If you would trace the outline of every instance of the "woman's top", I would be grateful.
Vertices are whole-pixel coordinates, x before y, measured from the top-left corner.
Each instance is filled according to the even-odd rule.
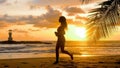
[[[65,32],[64,28],[65,30],[65,27],[64,26],[60,26],[60,28],[59,26],[56,33],[55,31],[56,36],[60,37],[63,36],[64,36]]]

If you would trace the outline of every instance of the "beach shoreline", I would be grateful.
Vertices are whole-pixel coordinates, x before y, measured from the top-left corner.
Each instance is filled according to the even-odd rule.
[[[25,58],[9,59],[0,59],[0,68],[119,68],[120,66],[120,55],[115,55],[113,56],[88,56],[74,57],[74,60],[70,60],[70,58],[68,57],[60,57],[60,62],[57,64],[53,64],[54,60],[55,62],[55,57],[48,57],[32,58]]]

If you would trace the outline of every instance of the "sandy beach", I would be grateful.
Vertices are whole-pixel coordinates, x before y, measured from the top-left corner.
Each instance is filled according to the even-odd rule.
[[[53,64],[55,60],[55,43],[47,45],[45,44],[21,44],[5,45],[1,45],[0,52],[0,68],[120,68],[120,50],[119,43],[115,43],[117,42],[110,44],[112,43],[105,43],[101,44],[101,43],[95,46],[92,46],[90,47],[86,45],[80,46],[79,47],[80,43],[76,42],[69,42],[66,47],[65,49],[69,51],[74,54],[74,60],[71,60],[69,56],[65,54],[60,53],[60,62],[57,64]],[[76,45],[76,46],[74,45],[75,43]]]
[[[120,56],[83,56],[79,57],[74,57],[74,58],[73,62],[72,59],[71,61],[69,57],[62,57],[60,58],[60,62],[57,64],[53,64],[53,63],[55,60],[55,58],[53,57],[34,58],[30,58],[14,59],[1,59],[0,62],[0,68],[120,68]]]

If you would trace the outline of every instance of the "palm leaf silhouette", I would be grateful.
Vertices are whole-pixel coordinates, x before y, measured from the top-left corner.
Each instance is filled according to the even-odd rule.
[[[111,32],[115,29],[117,24],[119,24],[119,20],[120,8],[120,0],[110,0],[103,2],[99,4],[101,6],[99,8],[93,9],[90,13],[92,14],[89,15],[89,19],[90,19],[88,23],[86,23],[87,27],[87,35],[89,39],[89,40],[96,41],[103,37],[105,37],[109,36]]]

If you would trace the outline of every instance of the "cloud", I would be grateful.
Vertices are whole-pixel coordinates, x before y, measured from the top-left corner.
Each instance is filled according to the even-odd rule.
[[[58,21],[59,17],[63,14],[59,11],[58,10],[54,10],[51,6],[47,6],[46,9],[47,9],[47,13],[42,15],[41,16],[39,20],[40,21],[33,26],[38,27],[43,27],[52,28],[57,27],[58,23]]]
[[[4,3],[8,0],[0,0],[0,4]]]
[[[28,30],[33,32],[40,31],[42,30],[38,29],[28,29]]]
[[[0,16],[0,21],[4,21],[8,23],[16,23],[20,25],[21,23],[21,25],[26,23],[27,25],[27,23],[30,24],[34,23],[36,19],[37,20],[40,20],[38,18],[40,17],[38,16],[31,16],[33,15],[25,16],[10,16],[6,14],[2,16]]]
[[[58,23],[58,21],[59,17],[63,14],[58,10],[56,10],[51,7],[52,6],[47,6],[46,8],[47,12],[46,13],[41,15],[42,16],[31,16],[33,15],[25,16],[10,16],[6,14],[1,16],[0,17],[0,22],[4,22],[9,25],[11,24],[14,25],[21,25],[30,24],[34,24],[34,27],[41,27],[52,28],[57,27]],[[4,25],[2,25],[5,27],[8,27]]]
[[[10,16],[6,14],[2,16],[0,16],[0,20],[1,24],[0,26],[3,27],[8,27],[12,25],[20,25],[33,24],[34,27],[45,28],[54,28],[58,27],[59,21],[58,21],[60,16],[63,15],[61,14],[63,13],[58,10],[53,9],[51,6],[47,6],[46,9],[47,9],[47,13],[44,14],[40,16],[31,16],[33,15],[25,16],[18,16],[20,17],[14,16]],[[82,23],[81,20],[86,20],[86,18],[84,17],[76,16],[76,19],[80,19],[80,21],[75,21],[77,20],[73,21],[73,19],[67,19],[68,24],[79,25],[83,24]],[[36,30],[30,30],[33,31],[38,31]]]
[[[0,21],[0,29],[4,29],[3,28],[11,26],[10,24],[4,21]]]
[[[48,6],[46,8],[47,12],[39,16],[31,16],[33,15],[25,16],[10,16],[6,14],[1,16],[0,15],[0,20],[1,24],[0,27],[8,27],[14,25],[20,25],[33,24],[34,27],[45,28],[54,28],[58,27],[59,21],[58,21],[60,16],[62,15],[62,11],[61,13],[59,10],[52,8],[54,7]],[[84,12],[81,8],[73,7],[70,7],[66,8],[66,11],[69,13],[77,14],[81,13],[85,13]],[[82,22],[80,21],[73,21],[73,19],[68,19],[67,22],[68,20],[68,24],[75,24],[73,25],[78,24],[76,25],[80,24],[80,26]],[[76,19],[85,20],[86,20],[86,18],[78,16],[76,16]]]
[[[22,33],[28,33],[28,31],[17,29],[13,29],[13,32]]]
[[[54,10],[52,7],[48,6],[46,7],[48,8],[46,8],[48,12],[42,16],[47,20],[47,21],[51,23],[55,23],[58,22],[59,17],[63,14],[59,11],[58,10]]]
[[[38,5],[30,5],[30,9],[32,10],[35,9],[39,9],[42,8]]]
[[[80,9],[82,8],[74,7],[68,7],[64,9],[68,14],[68,15],[72,16],[76,14],[81,14],[85,13],[84,10]]]
[[[40,20],[39,17],[40,16],[34,16],[30,15],[28,16],[22,16],[18,18],[18,19],[19,22],[23,22],[27,24],[32,24],[36,23]]]
[[[77,19],[80,20],[88,21],[88,18],[87,17],[83,17],[78,15],[74,17]]]
[[[10,16],[6,14],[1,16],[0,17],[0,27],[2,28],[9,27],[15,25],[24,25],[28,23],[26,22],[31,20],[30,19],[22,16],[23,17],[19,16]]]
[[[30,9],[39,9],[41,7],[49,5],[54,6],[60,6],[64,7],[73,5],[84,5],[84,4],[82,4],[82,0],[31,0],[30,7]],[[88,4],[100,2],[105,1],[103,0],[89,0],[91,1],[86,1],[86,3],[85,4]]]
[[[17,4],[18,2],[18,0],[0,0],[0,4],[3,3],[4,3],[4,6],[10,6],[14,4]]]
[[[17,18],[12,16],[9,16],[6,14],[0,17],[0,21],[5,21],[10,23],[18,21],[17,20]]]
[[[0,28],[4,28],[9,27],[13,25],[18,24],[17,22],[17,18],[13,16],[9,16],[6,14],[1,16],[0,17]]]
[[[84,26],[83,22],[80,20],[75,20],[75,21],[72,19],[67,19],[67,23],[70,24],[78,26]]]
[[[80,1],[78,0],[32,0],[32,2],[33,4],[43,6],[52,5],[56,6],[54,5],[67,5],[76,4],[80,4]]]

